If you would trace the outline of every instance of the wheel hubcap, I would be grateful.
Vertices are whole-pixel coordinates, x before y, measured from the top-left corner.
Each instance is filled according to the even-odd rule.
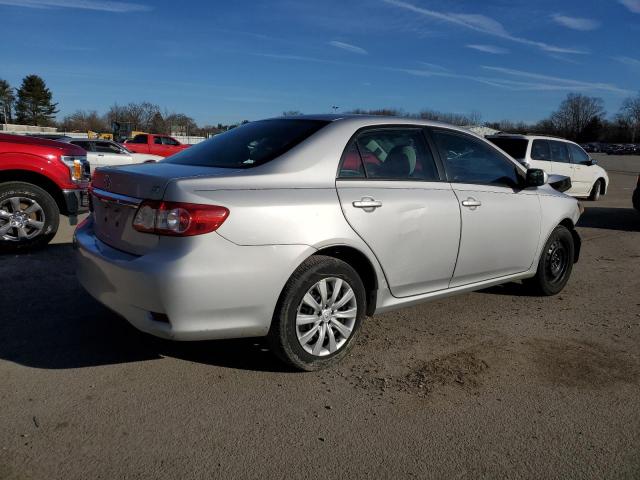
[[[331,277],[319,281],[308,290],[298,306],[296,318],[296,332],[299,343],[307,353],[317,356],[325,356],[336,352],[346,344],[354,329],[357,316],[357,303],[354,292],[348,283],[339,278]]]
[[[12,197],[5,200],[0,203],[0,239],[17,242],[31,239],[42,233],[45,225],[45,217],[43,209],[35,200],[24,197]]]
[[[560,241],[556,240],[550,246],[547,253],[547,268],[551,281],[557,281],[561,280],[566,270],[567,264],[568,264],[567,251],[564,246]]]

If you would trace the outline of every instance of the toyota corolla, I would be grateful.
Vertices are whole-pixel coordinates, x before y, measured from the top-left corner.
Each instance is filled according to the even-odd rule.
[[[433,122],[394,118],[359,116],[301,116],[252,122],[229,131],[157,163],[101,168],[95,172],[91,196],[91,215],[75,232],[79,280],[91,295],[143,331],[168,339],[191,340],[267,336],[275,354],[303,371],[321,368],[340,360],[353,345],[365,316],[520,279],[540,295],[554,295],[563,289],[579,256],[580,240],[574,228],[581,211],[578,201],[548,186],[543,170],[527,169],[491,143],[463,129]]]

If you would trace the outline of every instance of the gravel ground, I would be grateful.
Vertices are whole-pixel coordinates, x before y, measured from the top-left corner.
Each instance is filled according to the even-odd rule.
[[[0,293],[0,479],[225,478],[501,478],[640,478],[640,215],[631,209],[631,194],[640,157],[602,157],[601,164],[611,171],[610,193],[596,204],[589,201],[579,229],[584,241],[582,256],[564,293],[552,298],[530,297],[516,283],[439,301],[367,319],[358,344],[343,364],[333,370],[303,374],[288,371],[272,357],[261,340],[171,343],[141,334],[91,299],[76,283],[71,260],[70,228],[61,229],[55,245],[35,254],[0,257],[5,286]]]

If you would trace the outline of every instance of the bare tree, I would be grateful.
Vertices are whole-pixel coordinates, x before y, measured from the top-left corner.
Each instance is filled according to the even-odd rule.
[[[618,121],[627,126],[631,133],[631,143],[635,143],[636,137],[640,131],[640,93],[634,97],[629,97],[624,100],[617,116]]]
[[[594,122],[594,119],[602,119],[605,115],[602,98],[590,97],[582,94],[570,93],[562,102],[558,110],[551,115],[551,120],[556,131],[567,138],[574,140],[581,140],[582,135],[588,125]]]
[[[2,123],[12,123],[12,113],[15,100],[14,90],[7,81],[0,79],[0,115],[2,115]]]
[[[77,131],[84,132],[88,131],[103,132],[107,131],[110,128],[107,121],[94,110],[90,111],[77,110],[77,111],[69,115],[65,116],[60,126],[66,131]]]

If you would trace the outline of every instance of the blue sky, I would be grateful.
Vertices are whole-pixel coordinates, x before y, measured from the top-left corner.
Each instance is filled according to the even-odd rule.
[[[147,100],[194,117],[200,124],[252,120],[280,114],[283,110],[299,110],[308,113],[329,112],[334,104],[341,109],[394,107],[413,112],[426,108],[459,113],[478,111],[486,121],[505,119],[535,121],[547,116],[570,91],[602,97],[610,115],[616,112],[624,98],[640,91],[640,0],[486,0],[298,0],[204,1],[0,0],[0,75],[17,87],[25,74],[36,73],[45,78],[63,115],[78,109],[106,110],[111,104]]]

